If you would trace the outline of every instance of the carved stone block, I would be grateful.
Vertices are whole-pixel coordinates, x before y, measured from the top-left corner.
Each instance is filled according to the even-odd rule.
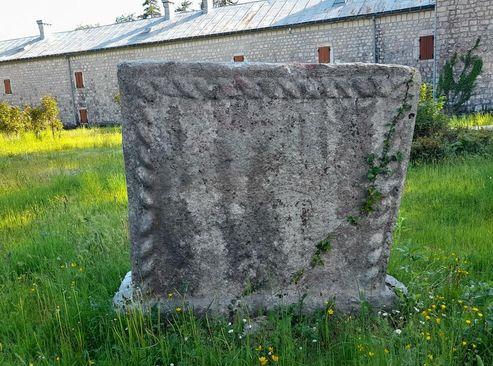
[[[158,303],[165,309],[172,308],[183,301],[197,311],[213,310],[223,312],[242,305],[255,310],[296,303],[302,299],[306,311],[323,307],[327,300],[344,310],[352,310],[364,299],[379,307],[392,304],[394,294],[385,282],[388,257],[411,146],[420,81],[418,72],[408,67],[355,64],[340,65],[304,64],[239,64],[152,62],[133,62],[120,65],[118,74],[122,99],[124,152],[129,198],[129,219],[132,248],[132,290],[117,301],[120,305],[138,288],[146,304]]]

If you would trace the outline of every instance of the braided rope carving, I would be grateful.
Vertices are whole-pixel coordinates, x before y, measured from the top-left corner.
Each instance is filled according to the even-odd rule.
[[[147,95],[158,95],[191,99],[261,99],[265,98],[282,99],[323,99],[346,98],[364,98],[387,97],[399,86],[386,76],[366,77],[323,77],[318,80],[306,78],[274,77],[266,78],[241,75],[234,75],[234,77],[218,77],[212,80],[199,75],[189,76],[185,78],[167,76],[158,76],[151,82],[136,86],[143,97]],[[401,84],[405,83],[404,78]]]
[[[139,284],[144,293],[151,288],[152,275],[155,269],[157,259],[154,249],[156,217],[155,206],[153,196],[153,189],[155,181],[153,166],[150,157],[150,144],[149,127],[152,122],[152,118],[149,112],[146,108],[139,109],[143,114],[144,123],[134,128],[135,135],[139,143],[137,158],[138,162],[136,172],[137,178],[142,188],[139,190],[138,203],[141,209],[140,216],[136,219],[139,220],[137,238],[137,250],[134,254],[136,262],[139,264],[138,276]]]

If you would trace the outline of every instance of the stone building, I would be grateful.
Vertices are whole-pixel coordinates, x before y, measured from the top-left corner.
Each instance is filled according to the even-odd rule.
[[[122,61],[139,59],[197,61],[329,62],[334,63],[355,62],[401,64],[417,67],[427,82],[436,83],[437,72],[454,50],[469,48],[479,34],[483,37],[481,52],[485,62],[485,70],[479,82],[478,93],[467,107],[472,110],[493,110],[493,80],[492,31],[493,5],[490,0],[262,0],[213,9],[211,0],[203,0],[202,10],[175,14],[173,2],[162,0],[166,15],[162,17],[97,27],[89,29],[49,34],[47,25],[38,20],[40,35],[0,42],[0,88],[0,100],[19,105],[37,103],[43,95],[50,94],[57,98],[61,111],[61,118],[66,126],[74,126],[81,123],[100,124],[118,123],[120,119],[116,66]]]

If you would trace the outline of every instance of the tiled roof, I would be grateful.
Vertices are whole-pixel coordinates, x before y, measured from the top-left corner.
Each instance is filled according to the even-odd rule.
[[[99,50],[204,36],[272,28],[315,22],[331,21],[351,17],[365,16],[373,14],[404,11],[414,9],[434,7],[435,0],[348,0],[344,1],[338,0],[261,0],[218,8],[206,14],[199,11],[177,13],[172,21],[161,18],[155,18],[102,26],[88,29],[55,33],[51,34],[42,40],[36,36],[10,40],[0,41],[0,61],[7,61]]]

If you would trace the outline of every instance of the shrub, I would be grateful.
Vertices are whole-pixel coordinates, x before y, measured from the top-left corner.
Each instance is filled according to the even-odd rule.
[[[473,130],[466,128],[462,128],[454,129],[450,128],[440,133],[430,136],[424,136],[414,139],[411,152],[411,160],[415,162],[436,162],[446,158],[458,156],[473,155],[478,155],[493,154],[493,132],[485,130]]]
[[[481,130],[477,131],[466,128],[451,128],[450,120],[444,112],[445,99],[441,97],[434,101],[431,88],[424,83],[421,90],[419,103],[417,113],[415,130],[411,153],[411,160],[415,162],[432,162],[441,160],[450,157],[471,154],[488,154],[493,153],[493,134],[491,131]],[[467,119],[475,118],[473,114],[469,117],[462,117],[464,125],[469,125]]]
[[[26,111],[18,107],[13,107],[5,103],[0,103],[0,131],[8,135],[15,135],[17,136],[26,130],[30,123],[30,119],[28,114],[26,114]]]
[[[57,131],[61,130],[63,126],[59,118],[59,109],[56,100],[50,96],[46,96],[41,99],[41,104],[35,107],[27,106],[22,109],[18,107],[11,106],[4,102],[0,104],[0,132],[10,135],[18,135],[25,131],[33,131],[39,139],[43,130],[51,129],[53,137]]]
[[[480,42],[479,37],[473,47],[464,54],[458,55],[456,52],[448,62],[447,60],[439,77],[437,88],[438,95],[446,97],[447,102],[446,106],[448,112],[452,114],[458,114],[462,109],[464,105],[470,98],[476,85],[476,80],[481,73],[483,68],[483,60],[473,53],[479,48]]]
[[[449,118],[443,112],[445,103],[445,99],[442,97],[435,100],[433,97],[433,92],[431,87],[426,84],[422,84],[421,88],[416,120],[414,135],[415,138],[424,137],[424,136],[429,137],[445,131],[448,127]]]
[[[10,112],[11,108],[10,105],[5,102],[1,102],[0,105],[0,132],[6,132],[10,123]]]
[[[60,131],[63,127],[63,126],[59,117],[59,110],[56,99],[50,96],[44,96],[41,100],[41,111],[42,109],[41,117],[44,121],[43,123],[45,127],[51,129],[53,137],[55,136],[55,132]]]

